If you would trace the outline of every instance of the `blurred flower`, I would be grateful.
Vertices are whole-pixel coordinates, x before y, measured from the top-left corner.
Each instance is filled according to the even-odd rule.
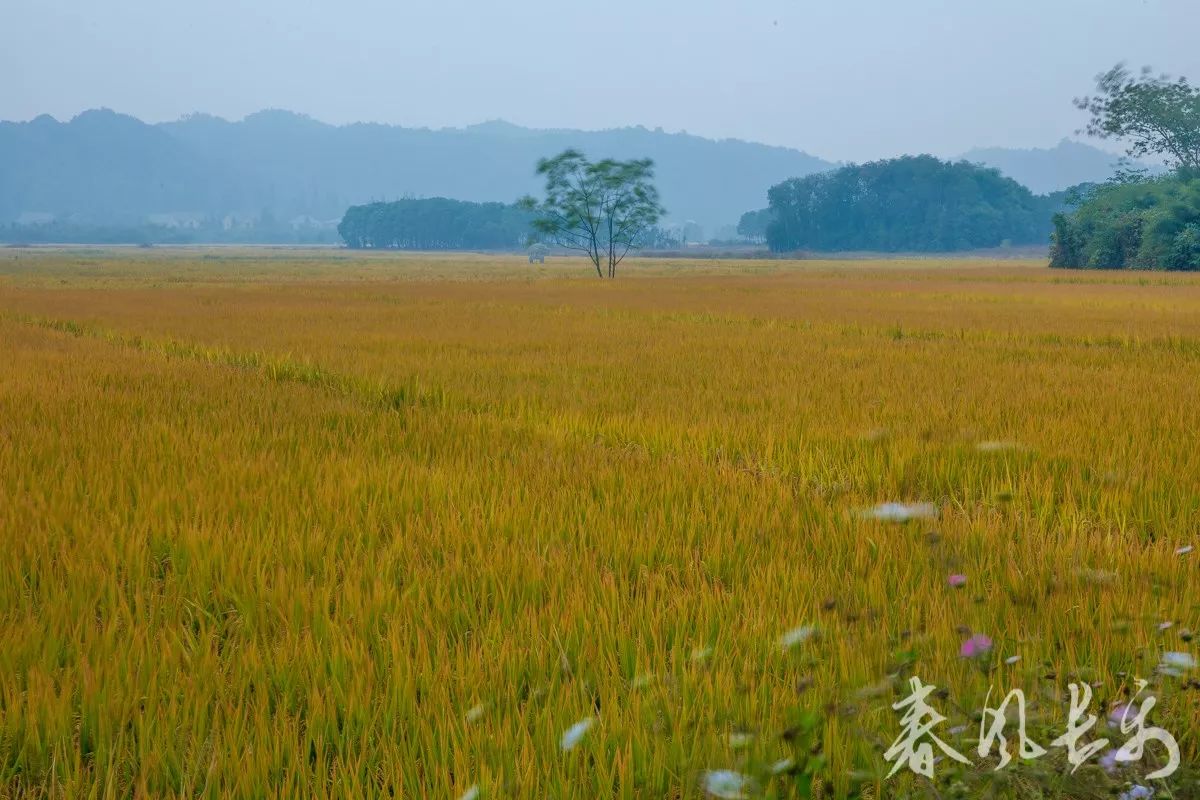
[[[1117,573],[1112,571],[1096,569],[1084,568],[1076,571],[1077,575],[1087,582],[1099,585],[1111,584],[1117,580]]]
[[[1190,653],[1184,652],[1165,652],[1158,667],[1158,672],[1174,677],[1179,677],[1186,671],[1194,670],[1197,666],[1197,661]]]
[[[1014,655],[1005,659],[1005,664],[1010,666],[1018,663],[1021,659],[1021,655]]]
[[[1153,790],[1145,786],[1135,784],[1131,789],[1123,793],[1119,796],[1119,800],[1148,800],[1154,796]]]
[[[1139,711],[1138,707],[1127,703],[1122,703],[1112,708],[1109,713],[1108,718],[1109,725],[1113,727],[1120,727],[1126,720],[1135,719]]]
[[[480,795],[480,790],[477,784],[470,787],[460,796],[459,800],[477,800]]]
[[[947,580],[949,586],[955,588],[960,588],[966,585],[967,581],[967,577],[962,574],[950,574]]]
[[[787,650],[792,648],[807,641],[815,635],[818,629],[814,626],[804,625],[792,629],[783,634],[780,638],[780,645],[783,650]]]
[[[934,504],[925,502],[915,503],[885,502],[861,512],[862,516],[886,522],[902,523],[918,519],[930,519],[937,517],[938,509]]]
[[[582,739],[587,732],[593,725],[595,721],[593,717],[587,717],[574,724],[563,733],[560,744],[562,751],[568,751],[574,748]]]
[[[1099,765],[1107,772],[1111,774],[1116,770],[1118,765],[1117,763],[1116,756],[1118,751],[1115,749],[1109,749],[1098,761]]]
[[[976,449],[980,452],[1000,452],[1019,449],[1020,445],[1018,443],[1009,441],[982,441],[976,444]]]
[[[701,777],[701,785],[704,792],[709,796],[723,800],[739,800],[747,797],[752,785],[751,779],[740,773],[730,770],[716,770],[703,773]]]
[[[1170,629],[1175,624],[1171,621],[1164,621],[1158,625],[1158,631],[1164,631]]]
[[[647,673],[635,677],[631,683],[632,689],[639,689],[646,688],[655,682],[657,676],[652,673]]]
[[[709,646],[702,646],[694,649],[691,655],[691,660],[695,662],[700,662],[706,660],[713,652],[713,647]]]
[[[465,720],[470,723],[475,722],[482,718],[485,712],[485,708],[483,704],[477,704],[477,705],[468,710],[465,715]]]
[[[741,749],[750,745],[754,738],[752,733],[739,731],[730,734],[729,739],[729,746],[734,749]]]
[[[1191,553],[1194,549],[1192,545],[1186,545],[1182,546],[1175,550],[1175,555],[1185,555]]]
[[[865,686],[859,689],[854,695],[859,699],[866,699],[883,696],[893,689],[895,682],[890,676],[875,684]]]
[[[770,769],[771,774],[778,775],[786,772],[792,769],[795,765],[794,758],[786,757],[771,764]]]
[[[982,634],[975,634],[965,641],[960,648],[960,656],[966,658],[973,658],[985,655],[992,649],[992,640],[988,637]]]

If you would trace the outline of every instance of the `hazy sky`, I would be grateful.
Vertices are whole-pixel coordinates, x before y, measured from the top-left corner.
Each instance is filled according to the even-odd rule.
[[[606,3],[540,0],[0,0],[0,119],[28,119],[45,112],[64,120],[87,108],[105,106],[155,122],[199,110],[234,119],[265,107],[286,108],[336,123],[366,120],[414,126],[459,126],[498,117],[534,127],[604,128],[635,124],[793,146],[833,160],[861,160],[912,151],[954,156],[975,145],[1049,146],[1078,129],[1083,119],[1069,101],[1091,89],[1093,75],[1120,60],[1200,79],[1200,0],[616,0]]]

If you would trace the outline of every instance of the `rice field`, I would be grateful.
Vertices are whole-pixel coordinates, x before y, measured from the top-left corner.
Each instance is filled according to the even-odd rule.
[[[1192,669],[1200,618],[1200,446],[1200,275],[1062,271],[1023,261],[631,261],[612,283],[591,278],[583,262],[498,256],[360,255],[328,250],[0,250],[0,797],[690,798],[695,797],[1113,797],[1143,783],[1171,798],[1199,797],[1200,671]],[[1164,752],[1151,743],[1141,764],[1112,767],[1094,757],[1073,773],[1051,741],[1066,729],[1069,682],[1094,686],[1095,735],[1125,741],[1104,719],[1141,677],[1159,701],[1150,718],[1177,738],[1184,767],[1164,782],[1145,780]],[[912,675],[940,687],[932,702],[947,719],[933,732],[977,765],[940,761],[936,784],[886,762]],[[998,772],[974,751],[988,689],[1026,691],[1031,733],[1050,754]]]

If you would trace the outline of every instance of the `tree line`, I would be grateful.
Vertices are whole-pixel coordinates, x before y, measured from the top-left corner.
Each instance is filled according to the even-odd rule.
[[[783,181],[768,190],[768,208],[743,214],[737,232],[748,240],[765,242],[773,252],[830,251],[944,252],[1051,242],[1051,266],[1068,267],[1200,269],[1200,91],[1186,82],[1144,72],[1136,77],[1119,65],[1097,79],[1098,94],[1075,102],[1092,116],[1086,131],[1094,136],[1126,140],[1130,156],[1161,155],[1175,171],[1162,177],[1123,173],[1109,183],[1039,196],[999,171],[966,161],[950,162],[924,155],[887,159]],[[348,246],[360,248],[448,249],[512,249],[540,241],[586,254],[599,277],[613,277],[624,255],[638,248],[665,245],[671,237],[656,226],[662,215],[651,159],[590,161],[575,149],[538,162],[537,173],[546,180],[543,200],[527,197],[515,204],[465,202],[439,198],[352,206],[337,229]]]
[[[515,205],[493,202],[478,203],[442,198],[428,198],[369,203],[350,207],[338,227],[338,232],[347,246],[354,248],[432,250],[498,250],[522,248],[529,243],[534,214]]]
[[[600,277],[615,277],[617,266],[630,251],[649,247],[660,248],[678,244],[676,238],[656,225],[663,213],[654,182],[653,160],[648,159],[591,161],[578,151],[569,148],[553,158],[539,160],[536,173],[545,179],[545,198],[524,197],[515,204],[466,202],[444,198],[408,199],[349,207],[337,229],[344,242],[352,248],[431,250],[452,249],[515,249],[539,243],[586,254]]]
[[[739,224],[739,234],[753,239],[761,237],[776,252],[803,250],[831,251],[935,252],[988,248],[1008,244],[1045,243],[1050,233],[1052,214],[1062,206],[1064,195],[1038,196],[996,170],[965,162],[949,163],[925,154],[846,166],[835,171],[787,180],[772,187],[768,193],[769,209],[746,213]]]

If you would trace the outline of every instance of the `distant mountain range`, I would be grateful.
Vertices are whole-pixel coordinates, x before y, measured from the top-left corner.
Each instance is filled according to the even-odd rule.
[[[63,123],[44,115],[26,123],[0,122],[0,223],[66,221],[89,225],[135,225],[150,222],[171,227],[197,227],[221,220],[226,228],[270,220],[273,224],[300,223],[330,228],[349,206],[374,200],[441,196],[463,200],[508,202],[542,188],[534,172],[536,160],[573,146],[594,157],[650,157],[656,161],[658,184],[670,223],[696,222],[711,234],[736,224],[743,211],[765,207],[767,188],[784,180],[834,168],[834,164],[795,149],[634,127],[602,131],[534,130],[495,120],[461,129],[417,129],[375,124],[330,125],[287,111],[263,111],[236,122],[199,114],[156,125],[107,110],[92,110]],[[996,167],[1040,194],[1111,176],[1117,157],[1087,145],[1065,140],[1053,148],[1041,150],[975,149],[962,157]]]
[[[573,146],[593,157],[650,157],[656,161],[658,183],[669,220],[680,223],[691,220],[711,230],[736,223],[744,211],[765,205],[767,188],[781,180],[832,168],[833,164],[796,150],[734,140],[715,141],[692,135],[637,127],[603,131],[533,130],[498,121],[457,129],[414,129],[374,124],[330,125],[287,111],[262,111],[237,122],[197,114],[171,123],[150,124],[107,110],[95,110],[63,123],[45,115],[24,123],[0,122],[0,222],[72,218],[90,224],[129,224],[154,219],[175,225],[199,218],[256,217],[265,212],[277,220],[303,218],[324,221],[340,218],[349,205],[384,199],[442,196],[463,200],[511,202],[542,187],[534,171],[537,160]]]
[[[1063,139],[1055,147],[1042,149],[975,148],[962,155],[962,159],[992,167],[1026,186],[1036,194],[1047,194],[1083,183],[1097,183],[1105,181],[1114,174],[1122,157],[1079,142]],[[1134,164],[1138,166],[1156,170],[1144,164]]]

